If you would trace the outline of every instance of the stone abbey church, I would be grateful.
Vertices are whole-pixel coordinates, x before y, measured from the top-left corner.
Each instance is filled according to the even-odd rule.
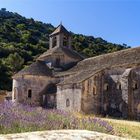
[[[38,57],[36,61],[28,67],[20,71],[13,76],[13,83],[12,100],[19,103],[24,103],[37,106],[41,106],[47,108],[54,108],[62,110],[71,111],[75,111],[87,113],[93,113],[99,115],[108,115],[116,117],[128,118],[132,119],[136,119],[140,120],[140,47],[128,49],[116,52],[89,58],[85,58],[71,48],[71,34],[67,31],[63,25],[59,25],[55,30],[50,36],[50,42],[49,50]]]

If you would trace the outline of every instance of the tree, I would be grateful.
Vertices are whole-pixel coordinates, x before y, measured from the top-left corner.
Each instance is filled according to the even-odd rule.
[[[8,72],[8,67],[7,69],[6,64],[5,66],[0,58],[0,90],[11,90],[12,83],[11,85],[12,80],[9,73]]]
[[[24,64],[24,59],[17,53],[13,53],[15,54],[10,54],[6,60],[6,62],[12,71],[13,74],[17,72],[21,69],[23,64]]]
[[[1,8],[1,11],[6,11],[6,8]]]

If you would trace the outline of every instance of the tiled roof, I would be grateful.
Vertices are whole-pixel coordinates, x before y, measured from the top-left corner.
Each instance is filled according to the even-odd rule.
[[[28,67],[27,67],[23,69],[13,76],[13,78],[19,76],[25,75],[29,75],[44,76],[52,76],[52,71],[48,68],[50,67],[46,67],[48,66],[44,63],[46,62],[39,61],[37,61],[35,62]]]
[[[60,83],[58,84],[67,84],[71,83],[80,82],[84,80],[95,73],[102,70],[103,69],[120,66],[131,67],[134,65],[140,65],[140,47],[136,47],[138,48],[132,48],[116,52],[102,55],[90,58],[85,59],[82,61],[81,61],[75,66],[69,70],[65,72],[57,74],[57,76],[62,75],[68,75],[75,73],[75,75],[67,79]]]
[[[89,70],[88,71],[84,70],[86,71],[78,72],[76,72],[78,73],[74,75],[71,77],[66,79],[60,83],[58,83],[58,85],[71,84],[82,82],[84,80],[88,77],[90,77],[90,76],[95,74],[96,73],[98,72],[94,72]]]
[[[66,29],[61,23],[54,31],[51,35],[50,33],[50,36],[57,35],[55,34],[62,33],[69,34],[69,33]]]
[[[41,59],[41,60],[45,57],[56,53],[60,53],[63,52],[68,55],[68,56],[79,60],[80,58],[80,60],[84,59],[84,57],[75,51],[69,48],[65,47],[55,47],[48,50],[48,51],[39,56],[38,60]]]

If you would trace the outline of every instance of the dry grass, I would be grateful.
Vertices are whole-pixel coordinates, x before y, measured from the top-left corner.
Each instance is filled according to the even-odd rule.
[[[108,118],[102,118],[105,120],[109,122],[110,122],[110,125],[111,123],[117,133],[117,135],[122,136],[128,138],[133,138],[138,139],[140,140],[140,122],[135,121],[121,120],[114,119]]]
[[[119,119],[108,118],[104,118],[100,117],[102,119],[107,121],[113,126],[115,130],[115,134],[119,136],[121,136],[127,138],[132,138],[140,140],[140,122],[136,121],[123,120]],[[81,118],[85,117],[83,118],[90,117],[96,117],[93,115],[86,115],[78,113],[76,115],[80,118]]]

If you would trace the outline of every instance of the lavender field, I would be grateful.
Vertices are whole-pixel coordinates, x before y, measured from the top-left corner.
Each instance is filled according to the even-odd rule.
[[[0,133],[2,134],[13,133],[17,133],[31,131],[49,130],[66,129],[84,129],[91,130],[112,134],[114,134],[114,130],[112,126],[106,121],[102,120],[99,118],[91,117],[83,118],[79,118],[77,117],[73,114],[69,112],[65,112],[60,110],[49,110],[43,109],[39,107],[31,107],[27,105],[15,104],[11,102],[5,102],[4,104],[0,104]]]

